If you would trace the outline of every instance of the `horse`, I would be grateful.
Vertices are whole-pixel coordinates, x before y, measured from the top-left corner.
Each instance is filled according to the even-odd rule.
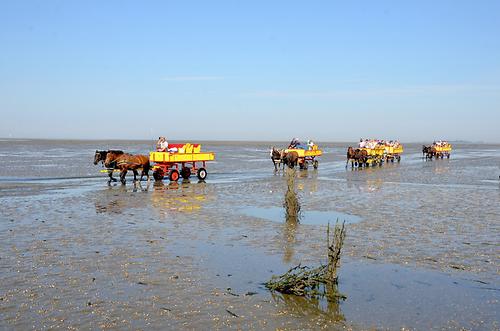
[[[366,164],[367,163],[368,155],[366,151],[362,149],[355,149],[352,147],[348,147],[347,154],[346,169],[350,160],[353,168],[355,164],[358,166],[362,166]]]
[[[422,148],[423,157],[425,156],[426,159],[431,159],[431,161],[433,157],[436,156],[436,149],[432,146],[427,146],[423,145]]]
[[[124,153],[117,153],[114,151],[108,151],[104,164],[108,168],[116,169],[120,169],[120,180],[124,185],[126,181],[125,178],[128,170],[132,170],[134,174],[134,181],[137,181],[137,169],[142,167],[142,171],[140,180],[142,180],[143,176],[146,175],[149,181],[149,171],[151,167],[149,161],[149,157],[145,155],[135,155]]]
[[[102,151],[96,150],[94,158],[94,165],[97,165],[100,161],[104,167],[104,162],[108,153],[109,152],[113,152],[119,154],[123,154],[123,151],[119,150],[114,150]],[[116,182],[117,180],[112,176],[113,172],[114,169],[108,169],[108,174],[110,178],[109,182],[112,182],[110,181]]]
[[[276,170],[277,172],[281,165],[282,162],[283,164],[283,169],[284,167],[284,159],[283,161],[284,154],[284,150],[281,150],[277,149],[273,146],[270,151],[270,156],[275,168],[275,172]]]
[[[298,161],[299,157],[297,152],[295,151],[291,151],[287,153],[284,153],[283,151],[282,161],[283,159],[284,164],[288,165],[289,168],[294,168],[298,163]]]

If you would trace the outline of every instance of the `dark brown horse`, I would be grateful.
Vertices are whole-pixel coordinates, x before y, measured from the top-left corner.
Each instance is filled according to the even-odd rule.
[[[277,171],[280,167],[283,162],[283,169],[284,167],[284,161],[283,159],[284,155],[284,151],[282,150],[277,149],[273,146],[270,152],[271,159],[275,167],[275,171]]]
[[[134,181],[138,180],[137,179],[137,169],[142,168],[142,171],[140,180],[142,180],[143,176],[146,175],[149,181],[149,174],[150,166],[149,157],[145,155],[135,155],[124,153],[117,153],[114,151],[108,151],[106,158],[104,162],[105,167],[112,169],[120,169],[120,179],[123,185],[125,182],[125,177],[128,170],[132,170],[134,174]]]
[[[283,153],[282,159],[284,163],[284,164],[288,165],[289,168],[294,168],[298,163],[299,156],[297,152],[295,151],[291,151],[287,153]]]
[[[431,161],[433,157],[436,156],[436,149],[432,146],[427,146],[423,145],[422,149],[423,157],[425,156],[426,159],[431,159]]]
[[[119,150],[114,150],[102,151],[96,150],[94,158],[94,165],[97,165],[100,161],[104,167],[104,162],[106,158],[108,152],[113,152],[119,154],[123,154],[123,151]],[[108,169],[108,174],[110,178],[109,182],[113,181],[114,182],[118,181],[112,176],[113,172],[114,169]]]
[[[360,167],[364,165],[366,165],[368,158],[368,154],[366,150],[360,149],[355,149],[352,147],[348,147],[347,154],[346,169],[350,160],[351,162],[351,166],[353,167],[356,165]]]

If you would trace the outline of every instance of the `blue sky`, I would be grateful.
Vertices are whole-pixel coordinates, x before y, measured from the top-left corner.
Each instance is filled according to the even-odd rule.
[[[351,141],[362,137],[398,138],[404,141],[428,141],[440,138],[500,142],[500,1],[129,1],[4,1],[0,2],[0,137],[150,139],[164,134],[170,139],[287,140],[294,136],[326,141]]]

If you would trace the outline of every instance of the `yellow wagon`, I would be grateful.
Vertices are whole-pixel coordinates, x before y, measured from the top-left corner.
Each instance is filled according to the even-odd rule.
[[[366,163],[369,165],[382,165],[385,153],[385,147],[383,146],[377,146],[374,148],[360,148],[360,150],[366,151],[367,155]]]
[[[192,173],[196,173],[199,179],[203,180],[207,177],[206,162],[215,160],[215,153],[211,152],[201,152],[201,144],[169,144],[169,149],[176,149],[176,152],[150,152],[150,161],[156,164],[152,167],[154,180],[162,180],[167,174],[170,181],[177,181],[181,175],[184,179],[188,179]]]
[[[297,153],[298,155],[298,164],[301,170],[302,169],[307,169],[310,162],[312,164],[314,169],[317,169],[319,165],[319,161],[316,158],[322,155],[322,150],[318,149],[316,145],[312,149],[308,150],[304,149],[285,149],[285,153],[288,153],[293,151]]]
[[[400,145],[396,147],[390,146],[385,146],[385,161],[388,162],[394,162],[394,160],[397,160],[397,162],[400,162],[401,158],[401,155],[404,151],[404,149],[402,145]]]
[[[435,150],[435,155],[436,159],[440,157],[443,159],[445,157],[447,157],[449,160],[451,153],[452,149],[452,145],[451,144],[447,144],[443,146],[433,146]]]

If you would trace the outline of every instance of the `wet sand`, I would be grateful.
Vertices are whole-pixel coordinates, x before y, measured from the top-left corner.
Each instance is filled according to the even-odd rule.
[[[44,142],[37,145],[10,142],[0,144],[0,154],[16,154],[19,159],[7,160],[2,155],[0,233],[0,329],[46,328],[223,329],[401,329],[457,329],[490,330],[499,329],[500,269],[499,257],[500,209],[500,186],[498,182],[500,146],[459,146],[450,160],[426,162],[419,158],[418,145],[408,147],[402,163],[358,171],[344,168],[343,145],[331,144],[317,171],[299,171],[296,182],[302,211],[332,216],[328,221],[335,222],[337,213],[355,216],[358,220],[347,225],[347,235],[340,273],[339,290],[348,297],[345,301],[331,303],[271,293],[264,288],[263,282],[299,263],[314,266],[325,261],[326,225],[319,223],[291,225],[273,215],[271,219],[250,213],[252,209],[281,208],[286,188],[283,172],[275,173],[266,151],[267,144],[243,143],[209,143],[207,148],[217,151],[217,162],[209,165],[207,182],[131,184],[107,186],[105,174],[96,175],[99,168],[92,165],[93,152],[110,142],[81,142],[75,147],[66,142]],[[147,144],[140,142],[114,142],[113,147],[147,152]],[[57,172],[35,164],[49,164],[50,158],[68,166]],[[28,165],[22,154],[31,147],[40,153]],[[63,155],[72,149],[72,157],[86,160],[77,166]]]

